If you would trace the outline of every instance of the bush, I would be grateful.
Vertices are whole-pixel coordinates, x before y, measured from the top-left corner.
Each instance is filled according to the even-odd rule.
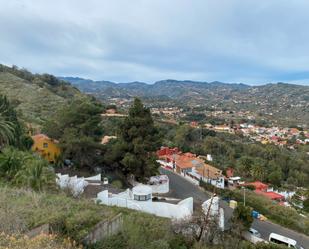
[[[121,189],[123,188],[123,185],[121,181],[119,180],[114,180],[111,184],[112,186],[116,188]]]
[[[68,239],[64,240],[61,239],[54,235],[45,235],[43,234],[31,239],[27,237],[23,236],[19,236],[5,235],[4,233],[0,233],[0,248],[21,249],[27,248],[28,249],[43,249],[41,248],[48,249],[80,249],[83,247],[78,247],[75,242]]]

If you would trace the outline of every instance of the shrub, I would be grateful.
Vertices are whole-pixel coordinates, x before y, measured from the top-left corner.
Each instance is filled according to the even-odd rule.
[[[21,249],[27,248],[28,249],[43,249],[41,248],[48,249],[81,249],[82,247],[76,245],[76,242],[69,239],[65,239],[65,240],[59,238],[55,235],[45,235],[43,234],[35,237],[31,239],[25,236],[19,236],[7,235],[1,232],[0,237],[0,248]]]
[[[120,189],[122,189],[123,185],[121,181],[119,180],[115,180],[110,184],[114,187]]]

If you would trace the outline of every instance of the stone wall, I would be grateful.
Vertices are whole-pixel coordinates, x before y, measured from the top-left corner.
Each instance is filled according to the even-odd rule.
[[[89,234],[84,238],[83,242],[88,245],[93,244],[104,239],[105,238],[112,235],[116,234],[121,231],[123,224],[123,218],[121,213],[119,213],[119,214],[112,218],[113,219],[106,220],[99,222]]]
[[[33,238],[41,234],[49,234],[50,230],[50,228],[49,224],[44,224],[31,230],[26,233],[25,235],[30,238]]]

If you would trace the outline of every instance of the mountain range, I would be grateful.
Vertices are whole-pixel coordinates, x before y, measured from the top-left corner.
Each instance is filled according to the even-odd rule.
[[[205,82],[168,80],[159,81],[152,84],[147,84],[142,82],[120,83],[116,83],[108,81],[96,81],[75,77],[60,77],[60,79],[71,83],[83,92],[93,95],[99,99],[106,100],[113,98],[130,98],[134,97],[149,98],[153,98],[157,101],[162,99],[165,103],[172,102],[178,105],[191,106],[200,106],[211,107],[217,109],[226,109],[236,111],[250,111],[257,115],[262,116],[276,120],[280,123],[294,123],[298,125],[305,125],[309,124],[309,86],[298,85],[285,83],[268,84],[257,86],[252,86],[240,83]],[[159,101],[158,104],[163,104]]]

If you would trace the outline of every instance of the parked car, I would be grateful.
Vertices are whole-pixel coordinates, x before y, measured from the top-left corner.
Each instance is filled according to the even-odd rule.
[[[296,241],[292,239],[275,233],[271,233],[269,236],[269,240],[270,242],[275,244],[284,245],[291,248],[299,249],[303,249],[303,247],[299,246]]]
[[[261,234],[255,229],[254,228],[250,228],[249,231],[252,235],[257,237],[260,238],[261,238]]]

